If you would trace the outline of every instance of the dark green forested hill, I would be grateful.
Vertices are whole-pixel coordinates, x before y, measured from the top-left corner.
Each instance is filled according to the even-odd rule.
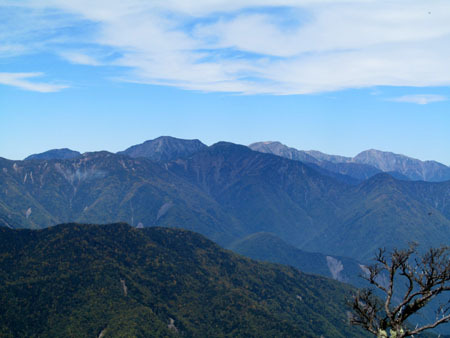
[[[94,225],[65,224],[41,230],[13,230],[0,227],[0,337],[135,337],[181,336],[212,337],[321,337],[362,337],[363,333],[348,325],[345,300],[351,290],[342,284],[320,277],[306,275],[293,268],[255,262],[224,250],[202,236],[188,231],[165,228],[153,228],[137,229],[121,223],[98,226]]]

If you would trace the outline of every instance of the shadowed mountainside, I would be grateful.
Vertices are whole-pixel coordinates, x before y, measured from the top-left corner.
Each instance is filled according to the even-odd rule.
[[[450,201],[450,190],[446,188],[449,183],[408,182],[397,180],[387,174],[379,174],[356,186],[346,185],[319,173],[301,162],[288,160],[274,155],[255,152],[245,147],[226,143],[218,143],[204,151],[197,153],[185,160],[178,160],[169,164],[169,170],[196,185],[211,196],[233,216],[242,221],[248,234],[259,232],[270,232],[296,247],[310,251],[349,257],[364,261],[372,256],[376,249],[384,246],[388,248],[404,246],[411,241],[416,241],[424,246],[436,246],[447,243],[450,238],[450,221],[447,215]],[[432,190],[434,194],[433,198],[428,197],[426,192]]]

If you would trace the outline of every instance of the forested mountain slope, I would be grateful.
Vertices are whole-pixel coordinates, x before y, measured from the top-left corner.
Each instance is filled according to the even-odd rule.
[[[295,269],[278,265],[259,263],[224,250],[202,236],[188,231],[164,228],[135,229],[126,224],[90,225],[66,224],[42,230],[13,230],[0,227],[0,336],[5,337],[53,337],[57,336],[84,337],[150,336],[223,337],[364,337],[363,332],[349,326],[346,302],[351,290],[342,284],[328,279],[304,274]]]

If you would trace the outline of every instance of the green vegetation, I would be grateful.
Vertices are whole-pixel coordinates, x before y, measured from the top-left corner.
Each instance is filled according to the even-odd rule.
[[[53,337],[57,336],[80,337],[99,336],[102,331],[104,337],[184,336],[209,337],[293,337],[363,337],[364,333],[348,324],[345,301],[351,292],[350,288],[322,277],[306,275],[293,268],[265,263],[259,263],[224,250],[202,236],[188,231],[165,228],[153,228],[137,229],[125,224],[93,225],[66,224],[42,230],[13,230],[0,227],[0,336],[5,337]],[[169,328],[171,321],[175,327]]]

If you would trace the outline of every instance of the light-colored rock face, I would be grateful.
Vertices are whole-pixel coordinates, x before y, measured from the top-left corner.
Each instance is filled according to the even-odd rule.
[[[98,338],[103,338],[107,332],[107,328],[106,328],[102,330],[99,335]]]
[[[367,277],[370,275],[370,271],[367,266],[360,264],[359,265],[360,269],[361,269],[364,276]]]
[[[333,279],[340,281],[344,281],[344,279],[341,273],[343,271],[344,267],[341,261],[335,258],[330,256],[326,256],[327,263],[328,267]]]
[[[168,329],[176,333],[178,332],[178,328],[175,325],[175,320],[173,318],[169,318],[169,320]]]
[[[157,215],[156,220],[157,221],[166,214],[173,205],[173,203],[171,202],[167,202],[162,205],[158,211]]]
[[[74,184],[79,182],[104,178],[107,174],[106,171],[93,168],[76,168],[72,166],[63,166],[59,163],[55,163],[55,168],[69,183]]]
[[[121,284],[124,295],[125,296],[127,296],[128,292],[128,288],[125,281],[126,280],[120,279]]]

